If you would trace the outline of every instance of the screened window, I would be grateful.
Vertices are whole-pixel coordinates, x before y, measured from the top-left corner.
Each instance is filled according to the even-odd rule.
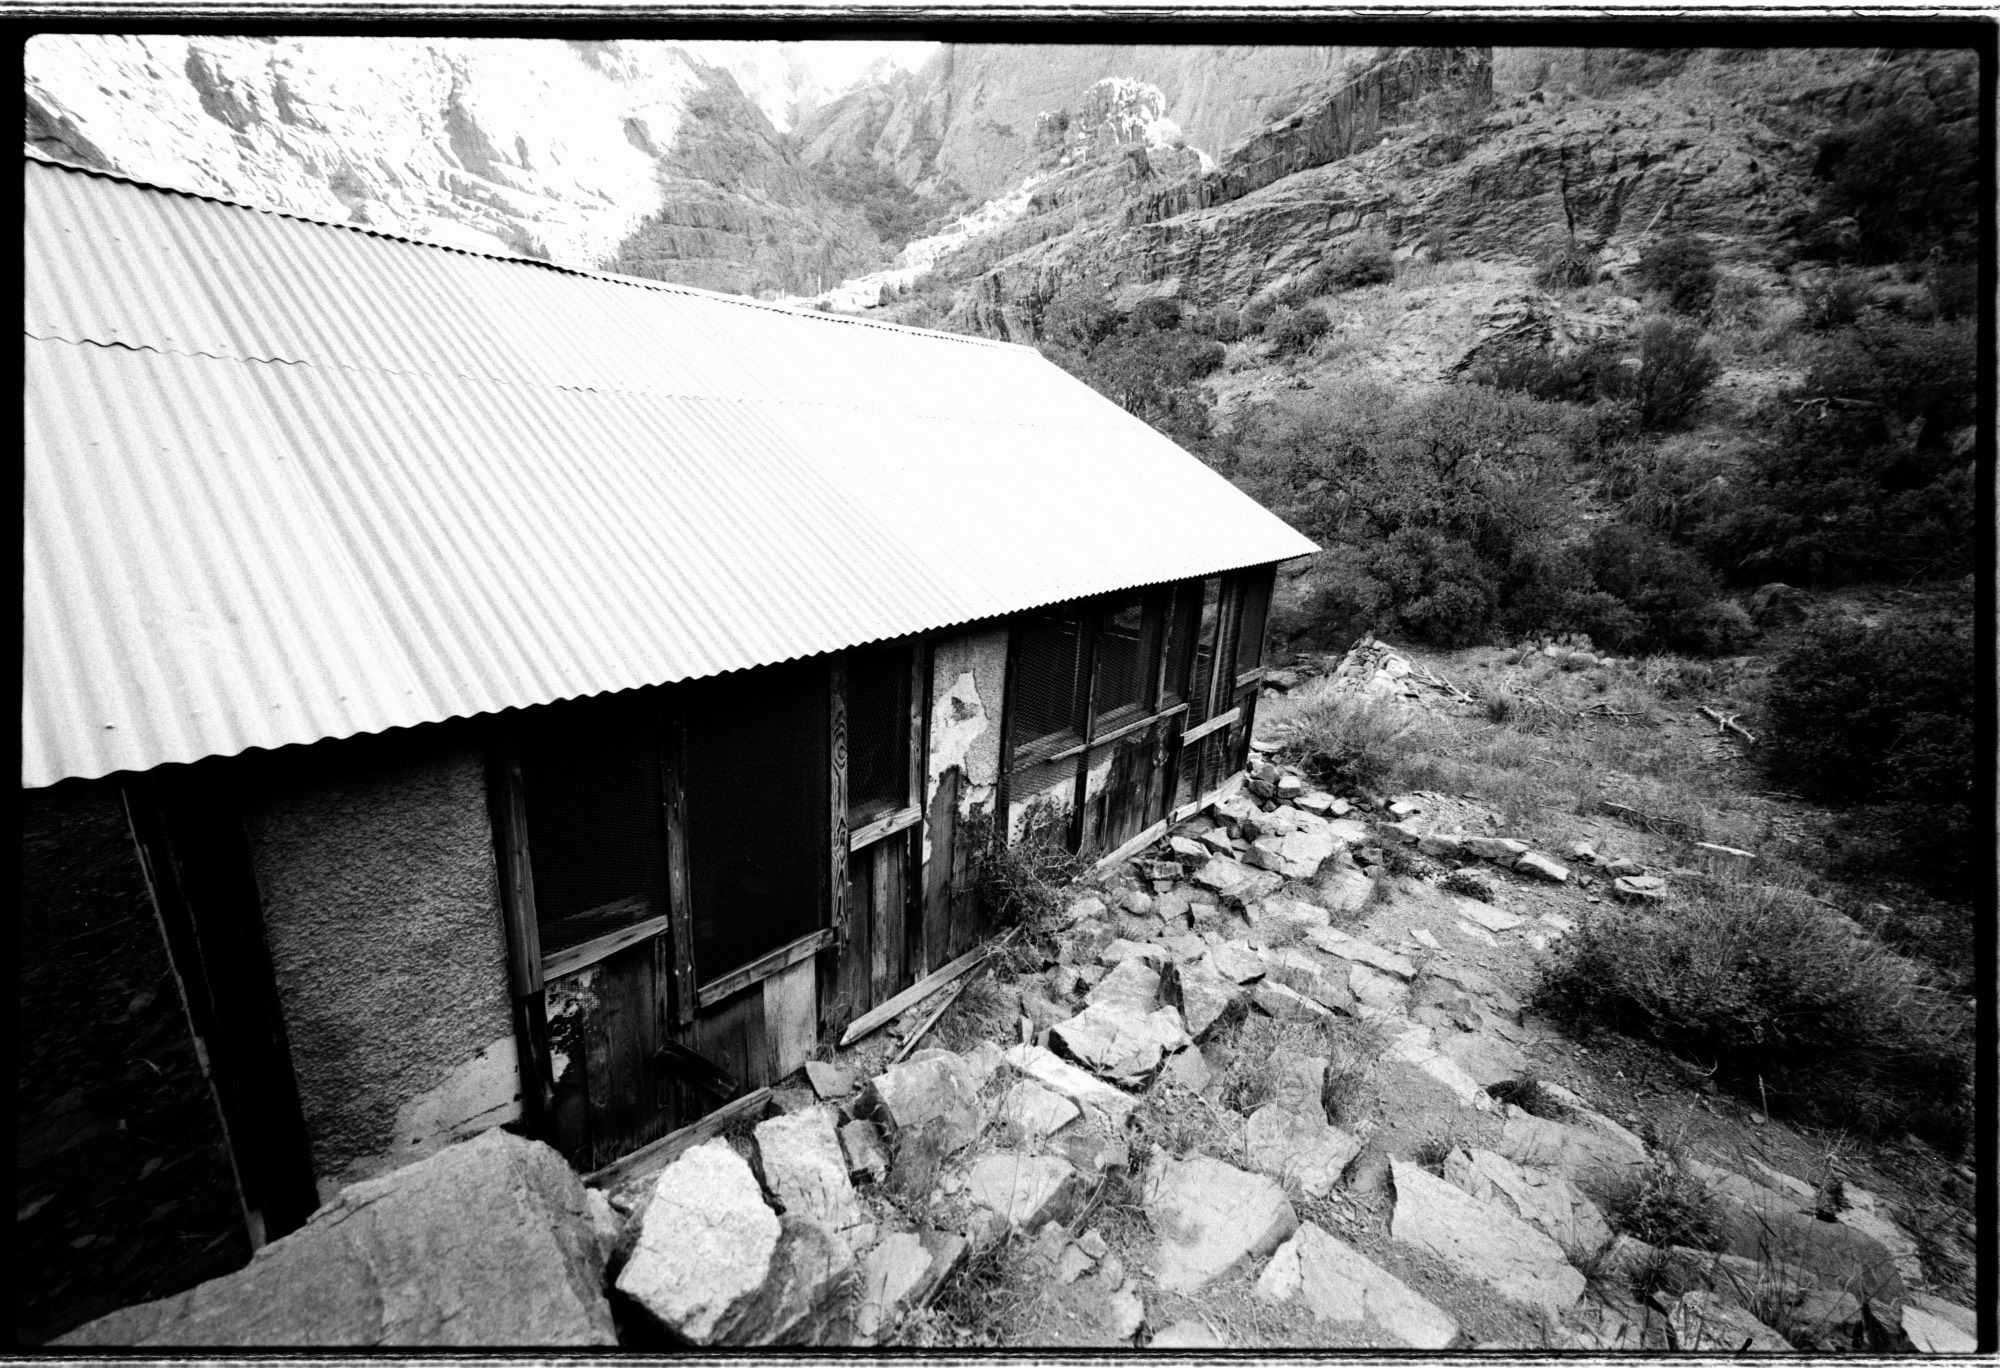
[[[846,658],[846,683],[848,749],[847,796],[851,825],[906,807],[909,801],[910,702],[912,647],[906,644],[855,651]]]
[[[1200,603],[1194,647],[1194,666],[1190,692],[1192,702],[1191,713],[1196,719],[1206,718],[1212,679],[1218,626],[1220,619],[1220,581],[1214,577],[1200,583]]]
[[[522,782],[533,867],[535,909],[543,956],[555,954],[667,911],[667,867],[659,735],[650,698],[636,694],[565,705],[531,714],[522,731]]]
[[[1261,575],[1252,575],[1242,580],[1241,593],[1242,604],[1235,656],[1235,669],[1238,675],[1256,668],[1261,664],[1271,588],[1269,579]]]
[[[1184,701],[1188,696],[1189,669],[1193,658],[1195,637],[1200,621],[1201,589],[1199,584],[1183,583],[1174,587],[1165,622],[1165,657],[1161,705],[1168,706]]]
[[[1020,623],[1015,670],[1009,686],[1014,725],[1013,746],[1020,748],[1053,738],[1080,737],[1085,697],[1087,660],[1083,648],[1083,624],[1073,615],[1038,613]]]
[[[1138,714],[1150,700],[1160,622],[1157,601],[1151,614],[1139,595],[1116,601],[1103,610],[1098,641],[1099,663],[1093,712],[1101,727],[1105,719],[1125,714]]]
[[[690,686],[686,695],[684,792],[696,980],[705,984],[819,929],[829,836],[828,675],[824,659],[729,674]]]

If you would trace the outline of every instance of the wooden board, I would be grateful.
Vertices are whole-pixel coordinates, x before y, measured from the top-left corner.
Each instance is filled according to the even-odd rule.
[[[675,1101],[668,1074],[654,1059],[663,1038],[668,1005],[662,1000],[670,938],[657,937],[592,965],[590,1002],[584,1011],[583,1029],[592,1166],[602,1166],[675,1128]]]
[[[782,1079],[801,1067],[812,1054],[817,1038],[817,988],[814,963],[807,961],[761,980],[766,1045],[769,1052],[768,1077],[774,1081]]]
[[[766,1040],[764,1000],[760,984],[702,1011],[681,1042],[737,1078],[744,1090],[767,1086],[774,1081],[770,1073],[771,1057]],[[701,1105],[703,1113],[717,1105],[712,1098]]]

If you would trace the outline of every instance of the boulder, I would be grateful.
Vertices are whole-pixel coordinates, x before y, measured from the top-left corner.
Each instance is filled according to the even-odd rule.
[[[659,1173],[642,1217],[637,1245],[617,1280],[617,1288],[677,1338],[695,1345],[742,1344],[758,1339],[770,1313],[774,1263],[783,1228],[778,1215],[769,1208],[747,1163],[722,1140],[714,1140],[686,1151]]]
[[[1081,1191],[1078,1175],[1071,1165],[1057,1156],[1000,1151],[981,1155],[972,1165],[966,1177],[966,1194],[971,1201],[1000,1215],[1013,1229],[1032,1230],[1049,1220],[1060,1220],[1069,1216]]]
[[[1293,989],[1269,979],[1258,981],[1250,997],[1257,1008],[1273,1018],[1284,1021],[1330,1020],[1334,1015],[1333,1011]]]
[[[546,1146],[494,1129],[385,1175],[346,1188],[299,1229],[263,1247],[242,1270],[169,1297],[119,1310],[72,1331],[55,1342],[62,1347],[339,1347],[614,1346],[617,1342],[603,1288],[605,1253],[580,1180],[560,1155]],[[776,1234],[776,1218],[764,1207],[753,1175],[737,1160],[749,1192]]]
[[[815,1059],[806,1063],[804,1067],[809,1083],[817,1097],[823,1100],[833,1100],[847,1097],[854,1091],[855,1079],[851,1071]]]
[[[1002,1100],[998,1112],[998,1119],[1017,1128],[1027,1138],[1040,1138],[1055,1132],[1079,1117],[1080,1109],[1074,1102],[1051,1089],[1030,1079],[1024,1079],[1013,1085]]]
[[[1504,1122],[1501,1135],[1493,1146],[1496,1152],[1517,1164],[1559,1172],[1599,1203],[1614,1200],[1629,1181],[1643,1174],[1648,1162],[1645,1155],[1586,1129],[1535,1117],[1511,1105],[1503,1109]]]
[[[1328,831],[1294,830],[1280,837],[1267,835],[1253,842],[1250,861],[1259,867],[1291,879],[1310,880],[1316,876],[1322,864],[1341,847],[1337,839]]]
[[[1226,941],[1211,948],[1209,958],[1217,972],[1224,978],[1239,984],[1262,978],[1267,971],[1264,960],[1241,941]]]
[[[1480,858],[1494,861],[1511,866],[1519,857],[1530,852],[1530,848],[1526,842],[1509,838],[1478,836],[1469,836],[1462,839],[1462,845],[1466,853]]]
[[[785,1211],[807,1216],[845,1236],[863,1225],[864,1218],[850,1179],[831,1107],[821,1106],[759,1122],[753,1130],[764,1185]]]
[[[1006,1062],[1017,1071],[1077,1104],[1088,1117],[1093,1117],[1113,1131],[1121,1130],[1138,1104],[1138,1099],[1096,1078],[1039,1046],[1023,1044],[1009,1048],[1005,1053]]]
[[[1432,951],[1442,951],[1443,947],[1434,934],[1425,927],[1416,927],[1411,929],[1410,936],[1421,946]]]
[[[1176,835],[1169,838],[1168,843],[1169,850],[1176,860],[1192,867],[1198,867],[1209,858],[1210,848],[1203,845],[1201,841],[1185,836]]]
[[[1609,1245],[1614,1236],[1597,1205],[1560,1173],[1524,1168],[1491,1151],[1476,1148],[1455,1150],[1446,1160],[1444,1178],[1477,1200],[1513,1214],[1544,1233],[1574,1257],[1590,1253]]]
[[[1503,1296],[1559,1316],[1577,1303],[1585,1287],[1585,1277],[1569,1264],[1561,1247],[1540,1231],[1495,1206],[1477,1200],[1412,1163],[1392,1159],[1395,1202],[1390,1231],[1392,1239],[1432,1253],[1463,1274],[1481,1282]]]
[[[1197,1095],[1205,1094],[1216,1082],[1214,1071],[1200,1050],[1191,1048],[1176,1052],[1164,1065],[1161,1077],[1167,1081]]]
[[[1906,1284],[1921,1282],[1925,1276],[1917,1241],[1899,1226],[1877,1212],[1851,1208],[1840,1211],[1836,1217],[1837,1221],[1873,1239],[1888,1251],[1900,1275]]]
[[[1329,914],[1327,910],[1310,902],[1286,897],[1272,897],[1246,907],[1246,917],[1253,929],[1269,935],[1310,935],[1312,931],[1327,928]]]
[[[1309,1197],[1322,1197],[1332,1190],[1361,1148],[1361,1141],[1319,1117],[1280,1103],[1270,1103],[1255,1110],[1246,1122],[1244,1143],[1246,1160],[1252,1170],[1295,1184]],[[1312,1111],[1320,1111],[1315,1096]]]
[[[1150,1013],[1160,1005],[1161,976],[1158,970],[1144,960],[1128,958],[1118,964],[1084,995],[1086,1002],[1093,1006],[1113,1006],[1141,1014]]]
[[[1178,1010],[1169,1006],[1143,1013],[1123,1003],[1095,1003],[1083,1012],[1052,1028],[1049,1036],[1073,1058],[1094,1072],[1123,1081],[1141,1081],[1157,1071],[1166,1054],[1189,1043]]]
[[[1454,1061],[1482,1088],[1489,1088],[1497,1083],[1521,1077],[1527,1070],[1527,1059],[1521,1050],[1495,1034],[1485,1033],[1450,1032],[1438,1044],[1439,1052]]]
[[[1971,1310],[1924,1293],[1910,1293],[1902,1310],[1901,1327],[1919,1353],[1972,1355],[1977,1349],[1977,1318]]]
[[[1406,980],[1415,976],[1415,966],[1406,957],[1331,928],[1324,926],[1308,931],[1307,938],[1316,948],[1326,953],[1368,966]]]
[[[868,1338],[893,1325],[909,1307],[924,1304],[965,1250],[965,1241],[956,1235],[932,1235],[929,1241],[915,1233],[897,1232],[882,1239],[862,1260],[855,1316],[856,1330]]]
[[[1295,807],[1308,813],[1325,817],[1334,815],[1334,806],[1341,801],[1330,794],[1320,790],[1308,790],[1292,800]]]
[[[1515,871],[1531,875],[1549,882],[1561,884],[1569,880],[1569,872],[1566,867],[1536,852],[1531,851],[1517,858],[1512,867]]]
[[[1409,995],[1408,987],[1403,980],[1367,965],[1358,963],[1347,966],[1346,985],[1351,995],[1362,1006],[1377,1013],[1400,1014],[1406,1008]]]
[[[1425,833],[1418,827],[1413,819],[1380,823],[1377,829],[1385,841],[1406,845],[1417,845]]]
[[[1101,964],[1114,969],[1128,960],[1140,960],[1157,965],[1167,959],[1167,954],[1159,945],[1149,942],[1141,942],[1119,937],[1098,952],[1098,959]]]
[[[1187,1034],[1198,1042],[1243,999],[1244,995],[1238,983],[1221,974],[1210,957],[1205,955],[1200,959],[1183,961],[1174,965],[1164,979],[1166,998],[1180,1011]]]
[[[1465,899],[1458,910],[1463,917],[1492,932],[1504,932],[1522,925],[1525,918],[1474,899]]]
[[[933,1128],[942,1154],[949,1154],[969,1145],[976,1137],[983,1122],[977,1098],[978,1086],[964,1060],[946,1051],[928,1051],[893,1067],[869,1081],[863,1111],[884,1121],[893,1132]]]
[[[1691,1290],[1677,1298],[1667,1316],[1667,1325],[1676,1347],[1682,1352],[1792,1352],[1792,1345],[1745,1310],[1712,1293]]]
[[[1781,582],[1771,582],[1760,587],[1748,596],[1746,607],[1754,624],[1764,630],[1796,625],[1805,621],[1810,614],[1811,598],[1805,591]]]
[[[1256,1283],[1257,1296],[1280,1303],[1299,1296],[1317,1320],[1360,1326],[1369,1345],[1441,1350],[1454,1343],[1460,1330],[1453,1318],[1341,1240],[1311,1223],[1303,1223],[1289,1240],[1278,1248]]]
[[[1663,880],[1655,876],[1626,875],[1614,878],[1611,888],[1612,896],[1622,902],[1647,903],[1664,902],[1667,889]]]
[[[1461,1104],[1479,1110],[1491,1110],[1495,1104],[1489,1093],[1455,1061],[1432,1047],[1430,1029],[1420,1024],[1413,1024],[1391,1040],[1388,1055],[1390,1060],[1413,1066],[1430,1079],[1446,1087]]]
[[[1236,895],[1249,884],[1249,871],[1232,859],[1220,858],[1211,858],[1207,863],[1195,871],[1192,877],[1193,883],[1221,897]]]
[[[1243,1171],[1212,1157],[1198,1154],[1179,1160],[1159,1154],[1147,1168],[1142,1196],[1147,1217],[1158,1238],[1153,1264],[1156,1283],[1165,1290],[1189,1295],[1252,1259],[1269,1254],[1297,1228],[1297,1218],[1279,1186],[1269,1178]]]
[[[1433,832],[1421,836],[1417,842],[1419,853],[1441,859],[1454,860],[1461,858],[1464,854],[1463,840],[1460,836]]]
[[[746,1322],[737,1336],[723,1342],[734,1344],[818,1345],[845,1343],[850,1337],[847,1312],[848,1292],[857,1266],[850,1245],[839,1234],[812,1219],[788,1213],[781,1217],[782,1234],[774,1259],[764,1312]]]

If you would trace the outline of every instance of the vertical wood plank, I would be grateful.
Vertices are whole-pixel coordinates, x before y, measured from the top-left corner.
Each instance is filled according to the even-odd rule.
[[[689,1047],[735,1076],[744,1091],[772,1083],[771,1060],[765,1041],[764,1001],[759,983],[699,1013],[688,1041]],[[702,1115],[721,1104],[715,1099],[703,1096],[701,1107]]]
[[[526,1135],[543,1140],[550,1138],[554,1092],[526,812],[517,722],[510,718],[498,721],[488,730],[486,756],[489,816],[505,933]]]
[[[684,787],[685,761],[685,721],[679,702],[669,704],[661,722],[662,788],[668,867],[668,904],[671,950],[665,966],[671,986],[669,1006],[674,1024],[685,1026],[695,1018],[696,1006],[692,897],[687,846],[686,807]]]
[[[906,831],[886,839],[881,845],[878,861],[881,867],[885,909],[885,933],[891,942],[889,960],[893,992],[899,992],[919,978],[909,954],[910,928],[907,914],[909,903],[905,856],[910,834]]]
[[[816,1039],[816,982],[813,964],[808,960],[761,981],[766,1046],[770,1056],[769,1077],[774,1080],[783,1079],[801,1067],[811,1055]]]
[[[889,862],[883,858],[886,842],[877,842],[864,852],[868,888],[871,996],[873,1001],[879,1002],[894,994],[897,969],[895,955],[900,943],[900,926],[896,921],[887,880]]]
[[[924,904],[925,877],[923,852],[928,814],[906,834],[901,848],[906,958],[913,980],[929,972],[932,950]],[[931,642],[926,638],[913,644],[912,661],[910,803],[923,804],[928,780],[930,718],[934,663]]]
[[[845,657],[836,654],[829,660],[829,720],[828,731],[829,847],[823,894],[825,913],[823,923],[834,928],[837,941],[849,935],[846,899],[848,865],[847,784],[848,754]]]
[[[1087,830],[1086,799],[1090,753],[1088,743],[1095,732],[1094,717],[1098,683],[1102,610],[1094,607],[1082,622],[1084,637],[1079,653],[1087,672],[1080,731],[1086,747],[1078,754],[1067,845],[1072,852],[1082,850]]]

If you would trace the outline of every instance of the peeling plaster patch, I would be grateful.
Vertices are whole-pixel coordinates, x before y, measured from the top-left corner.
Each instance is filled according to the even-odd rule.
[[[1108,783],[1114,756],[1108,752],[1104,760],[1089,770],[1086,781],[1085,802],[1093,800],[1100,794]]]
[[[973,745],[986,731],[989,725],[985,708],[979,694],[973,672],[968,669],[958,675],[948,691],[934,701],[932,718],[927,801],[934,798],[944,773],[954,767],[966,770],[968,755]]]
[[[399,1108],[392,1140],[392,1154],[405,1161],[517,1118],[521,1115],[520,1073],[516,1043],[511,1035],[489,1045],[477,1055],[453,1069],[438,1086],[409,1100]]]
[[[553,1081],[559,1082],[565,1074],[570,1064],[570,1057],[567,1053],[560,1051],[551,1051]]]

